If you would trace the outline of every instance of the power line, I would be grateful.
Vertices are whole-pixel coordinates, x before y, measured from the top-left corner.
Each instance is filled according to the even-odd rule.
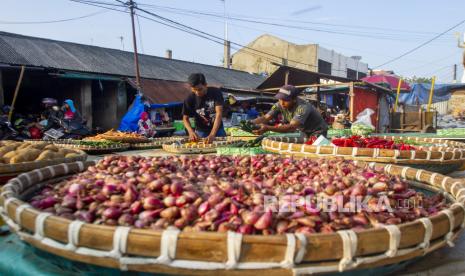
[[[43,24],[58,23],[72,21],[86,18],[90,17],[107,12],[109,11],[103,10],[105,11],[100,11],[81,16],[77,17],[69,18],[65,19],[61,19],[44,21],[6,21],[0,20],[0,24]]]
[[[384,66],[393,62],[417,50],[430,43],[436,39],[440,37],[449,31],[459,26],[464,23],[465,23],[465,20],[460,21],[460,22],[449,28],[445,31],[437,35],[425,42],[408,51],[403,54],[384,63],[377,66],[374,67],[376,68],[380,68],[378,67]]]
[[[238,21],[256,24],[267,25],[275,27],[292,28],[290,29],[305,30],[319,32],[329,33],[334,34],[338,34],[350,36],[363,37],[377,39],[381,39],[398,40],[403,41],[403,39],[396,37],[396,34],[383,33],[377,32],[365,32],[355,31],[357,32],[343,30],[321,29],[310,28],[302,26],[291,25],[278,23],[260,21],[249,19],[255,17],[248,17],[240,16],[236,17],[232,16],[228,16],[228,18],[234,21]],[[181,14],[185,15],[192,14],[205,16],[212,17],[223,18],[223,15],[212,13],[190,10],[163,6],[149,5],[145,4],[146,6],[155,7],[159,11],[163,11],[177,14]],[[408,35],[408,38],[412,38],[412,35]],[[416,38],[422,38],[422,36]]]
[[[223,40],[222,38],[205,32],[201,30],[194,28],[178,22],[164,17],[146,10],[136,7],[136,9],[146,13],[162,20],[166,22],[171,22],[169,23],[174,24],[198,33],[217,39],[221,41]],[[231,41],[230,42],[230,43],[241,47],[258,53],[264,54],[268,56],[276,58],[281,62],[283,58],[284,57],[277,56],[273,54],[261,51],[241,44]],[[302,62],[297,61],[288,59],[288,61],[304,65],[315,67],[318,67],[316,66],[311,64],[307,64]]]
[[[299,20],[284,18],[262,17],[248,16],[237,14],[228,14],[231,16],[238,18],[243,18],[256,19],[281,21],[298,23],[318,25],[327,26],[333,26],[350,28],[361,29],[368,29],[389,31],[406,33],[417,34],[436,34],[438,33],[431,32],[417,31],[401,29],[384,28],[364,25],[364,26],[359,25],[341,24],[328,23],[311,21]],[[215,12],[205,12],[186,9],[176,8],[172,7],[141,3],[138,5],[143,6],[152,7],[158,9],[164,9],[187,12],[205,15],[212,16],[223,16],[222,14]]]

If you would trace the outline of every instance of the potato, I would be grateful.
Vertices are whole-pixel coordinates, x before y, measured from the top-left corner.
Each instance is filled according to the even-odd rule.
[[[69,153],[64,156],[67,158],[69,158],[81,156],[77,153]]]
[[[28,148],[32,146],[32,144],[28,143],[24,143],[20,145],[17,149],[17,150],[22,149]]]
[[[50,150],[56,152],[60,151],[58,150],[60,149],[56,146],[52,144],[50,144],[46,146],[42,149],[46,150]]]
[[[41,143],[33,144],[33,146],[34,148],[42,150],[43,149],[47,146],[51,144],[49,144],[44,142],[39,142]]]
[[[54,152],[49,150],[44,150],[46,151],[41,152],[37,158],[35,159],[36,161],[45,160],[49,160],[54,158]]]
[[[72,153],[76,153],[76,151],[72,149],[66,148],[62,148],[58,151],[61,152],[66,156],[68,154]]]
[[[10,159],[17,155],[17,152],[13,150],[14,151],[11,151],[7,153],[3,156],[3,161],[6,163],[10,163]]]
[[[13,151],[17,148],[16,147],[15,145],[7,145],[0,148],[0,156],[2,156],[2,157],[7,153],[11,151]]]
[[[66,155],[62,152],[54,152],[54,156],[53,160],[54,159],[64,158],[65,156]]]
[[[33,161],[38,157],[41,152],[40,150],[34,149],[24,149],[22,150],[16,151],[17,154],[10,159],[10,164],[20,163],[25,162],[29,162]]]

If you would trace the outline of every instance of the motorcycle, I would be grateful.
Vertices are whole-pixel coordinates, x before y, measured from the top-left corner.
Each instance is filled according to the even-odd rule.
[[[13,128],[11,122],[8,121],[8,118],[4,118],[3,115],[0,119],[0,140],[20,140],[18,137],[19,133]]]
[[[69,139],[80,139],[91,134],[91,131],[82,123],[75,121],[65,120],[59,116],[51,114],[48,119],[48,123],[45,129],[44,136],[44,140]]]

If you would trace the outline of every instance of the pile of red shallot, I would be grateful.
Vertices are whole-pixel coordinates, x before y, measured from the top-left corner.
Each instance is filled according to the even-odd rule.
[[[95,224],[130,226],[158,230],[173,226],[186,231],[234,231],[245,234],[328,233],[344,229],[360,230],[384,224],[397,224],[432,215],[448,206],[441,194],[428,196],[411,188],[399,178],[374,169],[357,167],[352,161],[340,160],[317,160],[285,158],[274,155],[265,155],[237,157],[199,155],[195,157],[178,156],[146,158],[137,156],[107,156],[95,165],[63,182],[46,186],[29,201],[33,207],[72,220],[76,219]],[[348,208],[354,205],[354,197],[366,203],[362,209],[316,208],[321,206],[321,199],[333,199],[340,207]],[[383,196],[383,205],[378,204]],[[310,200],[299,201],[303,198]]]

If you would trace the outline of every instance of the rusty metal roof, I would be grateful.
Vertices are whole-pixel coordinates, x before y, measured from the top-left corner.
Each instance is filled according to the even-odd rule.
[[[189,86],[186,82],[178,82],[162,80],[157,80],[147,79],[141,78],[141,88],[144,95],[146,97],[153,103],[161,104],[183,102],[186,97],[191,93]],[[129,84],[136,88],[135,79],[128,79]]]
[[[288,83],[295,86],[302,85],[319,84],[321,79],[331,80],[339,82],[347,82],[356,81],[351,79],[329,75],[320,73],[287,66],[281,66],[257,87],[257,89],[269,89],[276,88],[276,90],[283,86],[285,83],[285,79],[286,71],[289,71]]]
[[[134,77],[134,68],[133,53],[119,50],[87,45],[26,36],[4,32],[0,32],[0,63],[11,65],[22,65],[50,69],[103,74],[127,77]],[[199,72],[204,73],[209,84],[217,85],[232,88],[255,88],[264,80],[263,76],[216,66],[146,55],[139,55],[141,77],[145,78],[185,82],[191,73]]]

